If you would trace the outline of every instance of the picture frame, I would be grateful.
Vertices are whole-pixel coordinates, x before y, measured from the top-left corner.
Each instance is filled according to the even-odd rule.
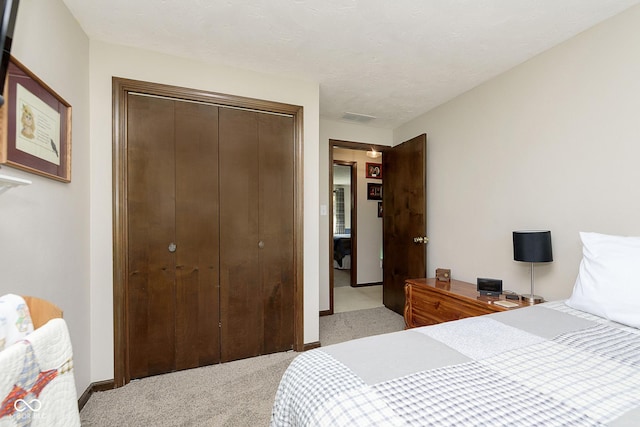
[[[382,179],[382,164],[378,163],[371,163],[367,162],[366,165],[366,178],[381,179]]]
[[[72,106],[16,59],[11,57],[9,62],[4,93],[5,104],[0,108],[0,163],[66,183],[71,182],[71,122]]]
[[[382,184],[374,183],[367,183],[367,199],[370,200],[382,200]]]
[[[383,204],[380,200],[378,203],[377,216],[378,218],[382,218],[383,216]]]

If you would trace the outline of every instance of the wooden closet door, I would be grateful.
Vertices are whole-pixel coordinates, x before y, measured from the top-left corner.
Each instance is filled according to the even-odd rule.
[[[215,363],[220,360],[218,269],[219,232],[218,228],[217,107],[153,97],[129,95],[128,100],[128,305],[128,354],[130,379]]]
[[[263,331],[263,313],[261,305],[262,296],[259,265],[259,215],[258,206],[259,188],[258,113],[235,109],[221,108],[219,112],[220,228],[220,281],[221,361],[226,361],[255,356],[262,353]]]
[[[264,242],[264,248],[258,251],[262,292],[262,301],[264,324],[263,353],[268,353],[291,350],[293,346],[294,326],[294,271],[293,264],[294,254],[293,250],[294,220],[294,148],[293,117],[268,114],[259,114],[259,205],[258,209],[260,213],[259,224],[260,240]]]
[[[256,112],[222,108],[220,112],[220,230],[221,360],[226,361],[291,349],[293,345],[294,316],[293,225],[293,178],[294,174],[293,119],[289,117]]]
[[[174,102],[169,100],[136,95],[128,95],[127,124],[128,139],[127,154],[128,234],[127,273],[128,365],[130,378],[137,378],[171,371],[175,369],[175,315],[176,311],[175,264],[175,254],[168,251],[168,245],[175,240],[175,221]]]
[[[176,218],[175,222],[176,232],[176,369],[186,369],[216,363],[220,361],[218,264],[219,250],[218,157],[218,108],[210,105],[175,101],[175,108]]]

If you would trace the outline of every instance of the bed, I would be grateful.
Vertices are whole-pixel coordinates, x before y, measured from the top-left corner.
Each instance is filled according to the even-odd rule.
[[[351,269],[351,234],[335,234],[333,237],[333,250],[334,268],[341,269]]]
[[[635,309],[630,319],[597,311],[609,305],[613,298],[604,294],[587,296],[594,286],[590,281],[607,282],[606,292],[616,288],[584,260],[571,297],[566,301],[556,301],[519,309],[350,341],[305,352],[295,358],[283,376],[276,394],[271,421],[272,426],[320,426],[529,425],[591,425],[640,426],[640,298],[633,301]],[[640,257],[640,237],[629,259],[634,265]],[[614,275],[620,276],[620,253],[614,251],[617,270]],[[601,263],[604,257],[591,247],[591,254]],[[630,314],[623,308],[615,311],[625,316]],[[598,310],[588,306],[598,300]],[[632,284],[638,288],[640,274]]]

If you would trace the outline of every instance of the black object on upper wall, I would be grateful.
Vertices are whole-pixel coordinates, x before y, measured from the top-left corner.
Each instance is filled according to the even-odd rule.
[[[0,33],[0,46],[2,46],[2,56],[0,64],[0,106],[4,105],[4,96],[3,96],[11,49],[16,18],[18,8],[19,0],[3,0]]]

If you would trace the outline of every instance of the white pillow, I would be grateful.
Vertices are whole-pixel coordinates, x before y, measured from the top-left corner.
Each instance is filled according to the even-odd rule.
[[[583,258],[580,265],[579,272],[571,297],[565,303],[571,307],[584,311],[627,325],[640,328],[640,237],[627,237],[606,235],[595,233],[580,232],[580,236],[583,244]]]

